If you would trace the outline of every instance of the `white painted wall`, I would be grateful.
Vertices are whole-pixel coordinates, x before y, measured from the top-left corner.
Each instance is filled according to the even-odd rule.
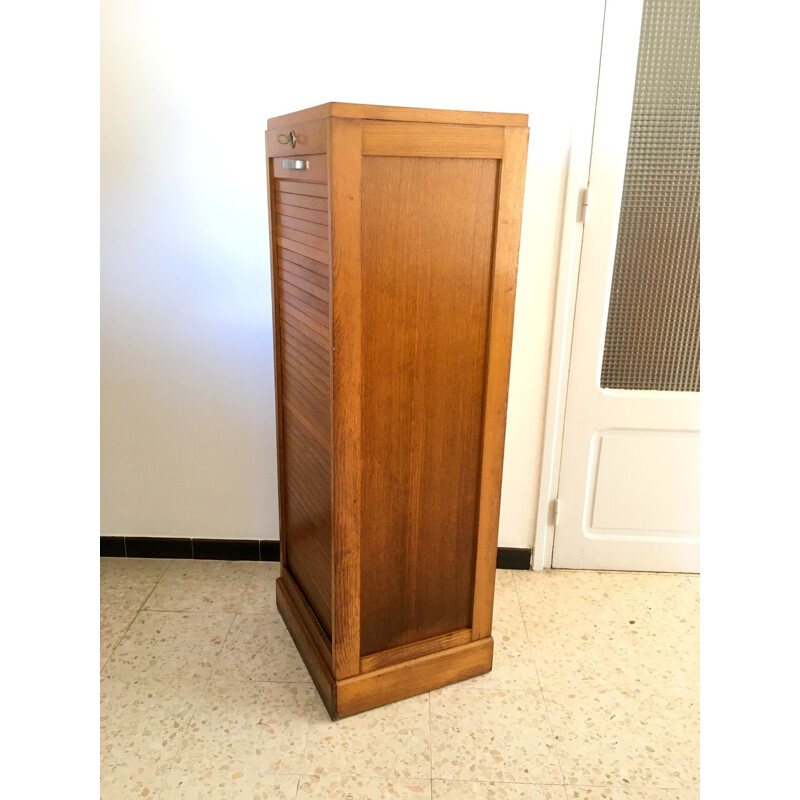
[[[329,101],[529,113],[531,132],[518,285],[499,542],[506,547],[531,547],[536,516],[553,304],[576,83],[597,67],[586,58],[581,36],[597,36],[598,0],[502,5],[492,14],[484,4],[411,2],[395,5],[306,2],[291,14],[272,4],[245,2],[210,4],[155,0],[109,0],[101,4],[102,239],[101,244],[101,532],[106,535],[278,538],[267,209],[263,133],[268,117]]]

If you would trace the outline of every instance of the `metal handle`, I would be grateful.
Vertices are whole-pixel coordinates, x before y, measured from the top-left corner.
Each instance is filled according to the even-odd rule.
[[[293,150],[297,144],[297,139],[294,131],[293,130],[286,134],[278,134],[277,141],[281,144],[289,144]]]
[[[305,160],[289,159],[283,159],[282,165],[284,170],[303,170],[308,168],[309,162]]]

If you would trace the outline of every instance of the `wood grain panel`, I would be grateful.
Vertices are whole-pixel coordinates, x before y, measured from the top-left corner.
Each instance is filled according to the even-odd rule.
[[[411,122],[366,121],[363,126],[364,143],[363,148],[364,155],[374,155],[422,157],[474,158],[502,158],[504,143],[504,127],[492,127],[415,123]]]
[[[284,237],[278,231],[277,236],[277,243],[280,248],[286,249],[314,260],[321,261],[327,264],[329,263],[329,253],[307,245],[292,239]]]
[[[302,268],[286,268],[285,263],[280,271],[283,280],[301,289],[305,292],[324,301],[327,307],[327,299],[329,295],[327,287],[324,282],[318,282],[315,278],[314,274]]]
[[[371,555],[361,563],[361,656],[368,655],[471,626],[483,401],[498,169],[494,159],[461,159],[366,157],[363,161],[362,198],[362,315],[361,402],[362,482],[361,547]]]
[[[311,429],[320,432],[324,443],[329,446],[330,430],[330,414],[324,403],[324,399],[314,395],[320,395],[316,388],[309,390],[308,384],[295,376],[287,374],[284,378],[284,392],[286,396],[286,403],[300,411],[305,419],[310,420]]]
[[[361,673],[383,668],[412,659],[472,641],[471,629],[465,628],[456,631],[398,647],[361,658]]]
[[[287,552],[288,566],[326,632],[330,630],[331,619],[329,578],[327,578],[330,556],[330,536],[320,535],[326,528],[330,529],[330,513],[324,513],[323,503],[312,513],[299,503],[296,493],[289,487],[285,498],[287,513]],[[288,473],[291,477],[291,461],[287,458]],[[288,439],[286,450],[288,456],[292,449]]]
[[[315,333],[296,320],[287,313],[283,318],[286,334],[298,339],[298,343],[306,347],[311,355],[320,353],[326,370],[327,370],[329,361],[327,357],[327,353],[329,349],[329,341],[326,336],[317,338]]]
[[[305,233],[294,228],[283,225],[279,220],[278,229],[278,233],[279,237],[303,243],[324,253],[328,247],[327,239],[316,235]]]
[[[329,283],[326,275],[322,275],[301,265],[297,264],[285,257],[282,261],[280,267],[283,276],[293,276],[301,279],[309,284],[319,288],[325,293],[325,296],[329,296]]]
[[[390,120],[420,122],[466,124],[512,126],[528,126],[528,115],[519,113],[488,112],[391,106],[330,102],[324,104],[268,119],[268,127],[272,129],[282,126],[290,126],[326,117],[341,118]]]
[[[287,570],[283,569],[277,584],[282,584],[285,592],[294,604],[299,615],[302,619],[307,631],[327,668],[330,669],[331,663],[331,643],[318,619],[311,609],[293,578]]]
[[[299,287],[293,282],[289,280],[288,281],[284,275],[284,279],[282,287],[284,292],[292,295],[302,302],[317,310],[326,316],[328,315],[328,304],[326,300],[318,297],[314,294],[310,293]]]
[[[314,484],[314,488],[324,490],[330,478],[329,464],[326,457],[317,446],[313,439],[306,434],[302,427],[289,420],[285,426],[285,433],[286,439],[291,441],[298,459],[297,468]],[[302,459],[302,465],[298,461]]]
[[[276,200],[279,205],[310,209],[328,213],[328,202],[325,197],[311,196],[298,193],[291,193],[288,191],[278,191],[276,194]]]
[[[292,217],[298,219],[302,219],[324,225],[328,225],[328,219],[326,211],[316,210],[295,205],[277,202],[277,213],[279,216]]]
[[[286,228],[290,228],[312,234],[324,239],[328,239],[328,230],[327,225],[323,225],[296,218],[291,216],[284,216],[279,213],[278,217],[278,221],[280,225]]]
[[[310,370],[305,362],[300,362],[297,369],[293,369],[286,379],[294,385],[296,391],[304,393],[305,399],[317,413],[329,423],[330,419],[330,408],[322,393],[315,373]],[[287,358],[291,354],[287,348]]]
[[[327,311],[319,309],[304,299],[298,296],[301,293],[295,287],[287,283],[283,283],[281,287],[281,300],[287,304],[302,312],[307,318],[307,325],[312,322],[316,323],[319,328],[322,335],[328,336],[327,315]],[[313,298],[319,303],[319,299]]]
[[[489,637],[474,641],[347,679],[336,683],[336,715],[341,718],[476,676],[488,672],[492,666],[493,639]]]
[[[330,432],[324,428],[324,424],[317,420],[312,412],[299,401],[296,396],[289,397],[287,392],[284,392],[284,414],[289,424],[304,434],[308,440],[314,443],[325,455],[326,460],[330,457],[331,449],[328,439]],[[281,388],[286,389],[286,384]]]
[[[286,511],[282,537],[285,553],[285,564],[326,636],[332,636],[332,563],[331,423],[330,292],[327,213],[327,184],[299,184],[289,180],[274,180],[276,204],[273,220],[276,247],[274,296],[279,319],[280,355],[279,385],[283,471],[282,504]],[[317,215],[314,222],[296,218],[297,211]],[[316,205],[312,210],[291,204],[297,201]],[[276,212],[281,208],[292,209],[288,216]],[[320,249],[309,247],[308,241],[322,244]],[[293,241],[299,237],[308,237],[306,242]],[[306,230],[295,230],[298,224]],[[329,650],[327,667],[331,666]]]
[[[324,388],[329,388],[330,380],[328,366],[322,358],[317,356],[316,352],[299,341],[290,325],[285,325],[284,330],[284,343],[292,358],[298,358],[304,371],[310,373],[309,377],[314,380],[315,384],[324,384]]]
[[[361,444],[361,335],[362,303],[361,218],[361,123],[349,120],[330,120],[328,145],[331,195],[332,307],[333,375],[332,399],[334,452],[333,466],[334,479],[333,561],[332,565],[334,609],[333,674],[337,681],[358,674],[360,668],[361,564],[361,476],[363,468]]]
[[[287,318],[291,318],[293,325],[300,328],[305,336],[324,348],[329,344],[329,334],[322,324],[311,316],[309,309],[296,306],[291,300],[291,296],[287,295],[281,290],[280,303],[281,313]]]
[[[290,195],[302,195],[323,198],[327,204],[328,192],[328,188],[327,184],[316,184],[299,182],[295,180],[282,180],[278,179],[276,182],[276,188],[279,194],[284,193]]]
[[[473,639],[481,639],[491,634],[501,488],[514,310],[528,137],[528,128],[508,128],[505,132],[505,143],[502,177],[499,187],[494,275],[492,288],[487,362],[485,411],[483,421],[477,546],[476,550]]]
[[[326,315],[302,300],[297,298],[294,291],[290,291],[289,286],[284,283],[281,287],[281,306],[288,314],[290,308],[297,313],[291,314],[297,319],[300,314],[304,323],[309,329],[310,332],[315,330],[323,337],[327,338],[328,334],[327,319]]]
[[[299,610],[305,601],[304,597],[292,597],[287,588],[289,576],[284,572],[276,583],[276,605],[302,657],[326,707],[334,719],[336,714],[335,686],[329,665],[324,658],[322,649],[316,643],[308,621],[308,614],[302,614]]]
[[[283,260],[304,267],[310,271],[314,272],[325,279],[325,286],[329,285],[329,260],[323,262],[303,255],[293,251],[281,251],[280,254]]]

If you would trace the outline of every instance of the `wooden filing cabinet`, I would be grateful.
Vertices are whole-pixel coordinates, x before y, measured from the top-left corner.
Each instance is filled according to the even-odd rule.
[[[528,131],[526,115],[438,110],[331,103],[269,120],[266,135],[270,208],[281,533],[281,573],[277,583],[277,605],[332,718],[343,717],[491,670],[493,645],[491,626],[511,339]]]

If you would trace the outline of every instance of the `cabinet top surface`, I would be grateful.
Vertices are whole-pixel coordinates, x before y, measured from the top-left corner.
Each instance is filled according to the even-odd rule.
[[[528,125],[528,115],[515,113],[482,112],[371,105],[332,102],[268,119],[268,129],[326,117],[366,119],[415,122],[422,122],[522,127]]]

